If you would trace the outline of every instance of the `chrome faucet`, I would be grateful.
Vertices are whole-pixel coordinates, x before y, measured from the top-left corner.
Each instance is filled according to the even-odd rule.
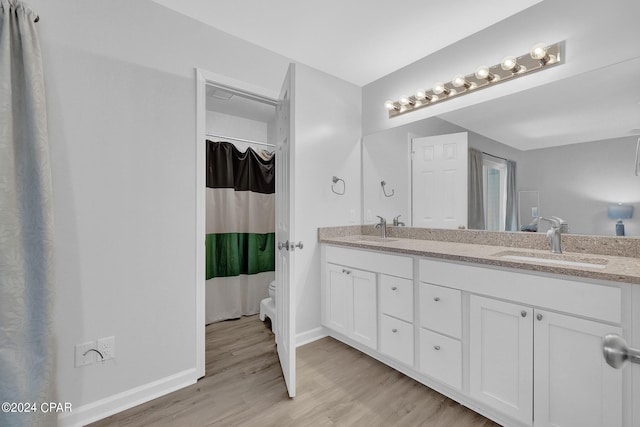
[[[393,221],[393,225],[396,226],[405,226],[405,223],[398,220],[401,215],[397,215],[399,216],[394,217]]]
[[[382,238],[386,238],[386,219],[380,216],[376,216],[380,219],[380,222],[374,227],[380,229],[380,237]]]
[[[546,234],[549,240],[551,247],[551,253],[562,254],[561,236],[562,230],[566,223],[565,221],[557,217],[548,218],[542,217],[537,217],[537,221],[543,220],[548,222],[551,224],[551,228],[548,230]]]

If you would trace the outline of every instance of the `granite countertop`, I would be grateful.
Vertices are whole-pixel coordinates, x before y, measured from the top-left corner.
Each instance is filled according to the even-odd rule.
[[[598,253],[572,252],[566,251],[562,254],[551,254],[549,250],[529,247],[520,247],[511,240],[502,242],[502,235],[496,240],[487,239],[488,244],[481,244],[482,239],[476,238],[480,243],[470,243],[454,241],[456,233],[449,233],[440,240],[432,236],[427,239],[399,237],[400,232],[390,233],[385,240],[372,233],[365,227],[351,227],[319,228],[318,238],[321,243],[400,254],[413,255],[442,259],[549,273],[627,283],[640,284],[640,261],[639,257],[625,256]],[[468,233],[468,230],[462,230],[457,233]],[[409,230],[401,230],[405,235]],[[464,234],[464,238],[468,238],[468,234]]]

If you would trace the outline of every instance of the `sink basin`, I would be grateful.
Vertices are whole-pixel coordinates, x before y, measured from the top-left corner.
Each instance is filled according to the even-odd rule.
[[[368,244],[373,243],[387,243],[395,241],[397,241],[397,239],[389,238],[385,238],[373,236],[358,236],[357,240],[353,241],[356,243],[364,243]]]
[[[505,251],[492,255],[504,259],[516,260],[547,264],[560,265],[574,267],[591,268],[602,269],[606,267],[609,260],[597,258],[584,257],[577,255],[558,254],[546,253],[516,252],[517,251]]]

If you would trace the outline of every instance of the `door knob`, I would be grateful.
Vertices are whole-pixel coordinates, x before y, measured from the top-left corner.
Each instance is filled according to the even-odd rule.
[[[292,246],[295,247],[296,247],[300,249],[303,249],[303,244],[300,240],[299,242]]]
[[[288,240],[284,242],[278,242],[277,248],[280,250],[285,249],[288,251],[289,249],[289,242]]]
[[[630,348],[622,337],[616,334],[609,334],[604,337],[603,344],[603,353],[607,363],[614,368],[619,369],[622,367],[627,360],[632,363],[640,364],[640,349]]]

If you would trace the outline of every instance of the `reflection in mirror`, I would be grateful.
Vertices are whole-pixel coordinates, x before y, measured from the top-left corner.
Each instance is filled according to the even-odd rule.
[[[517,166],[515,175],[514,230],[529,225],[535,215],[560,217],[568,222],[568,231],[576,234],[615,235],[616,220],[608,219],[607,208],[612,203],[636,204],[640,203],[640,178],[634,175],[634,160],[640,125],[640,71],[640,57],[628,61],[483,103],[366,136],[363,140],[363,223],[373,223],[377,214],[389,219],[400,214],[408,224],[418,225],[413,217],[412,192],[412,140],[421,137],[468,132],[468,147],[497,157],[515,162]],[[487,184],[482,189],[501,188],[499,194],[489,200],[483,194],[483,206],[492,205],[491,212],[485,211],[486,216],[492,216],[485,228],[509,229],[497,211],[504,212],[504,193],[499,162],[487,165]],[[640,222],[636,216],[624,221],[627,236],[640,236]],[[385,199],[379,184],[383,177],[395,191],[396,197]],[[595,97],[592,88],[608,87],[606,96]],[[547,225],[541,225],[537,231],[545,233]],[[612,81],[626,83],[612,86]]]

